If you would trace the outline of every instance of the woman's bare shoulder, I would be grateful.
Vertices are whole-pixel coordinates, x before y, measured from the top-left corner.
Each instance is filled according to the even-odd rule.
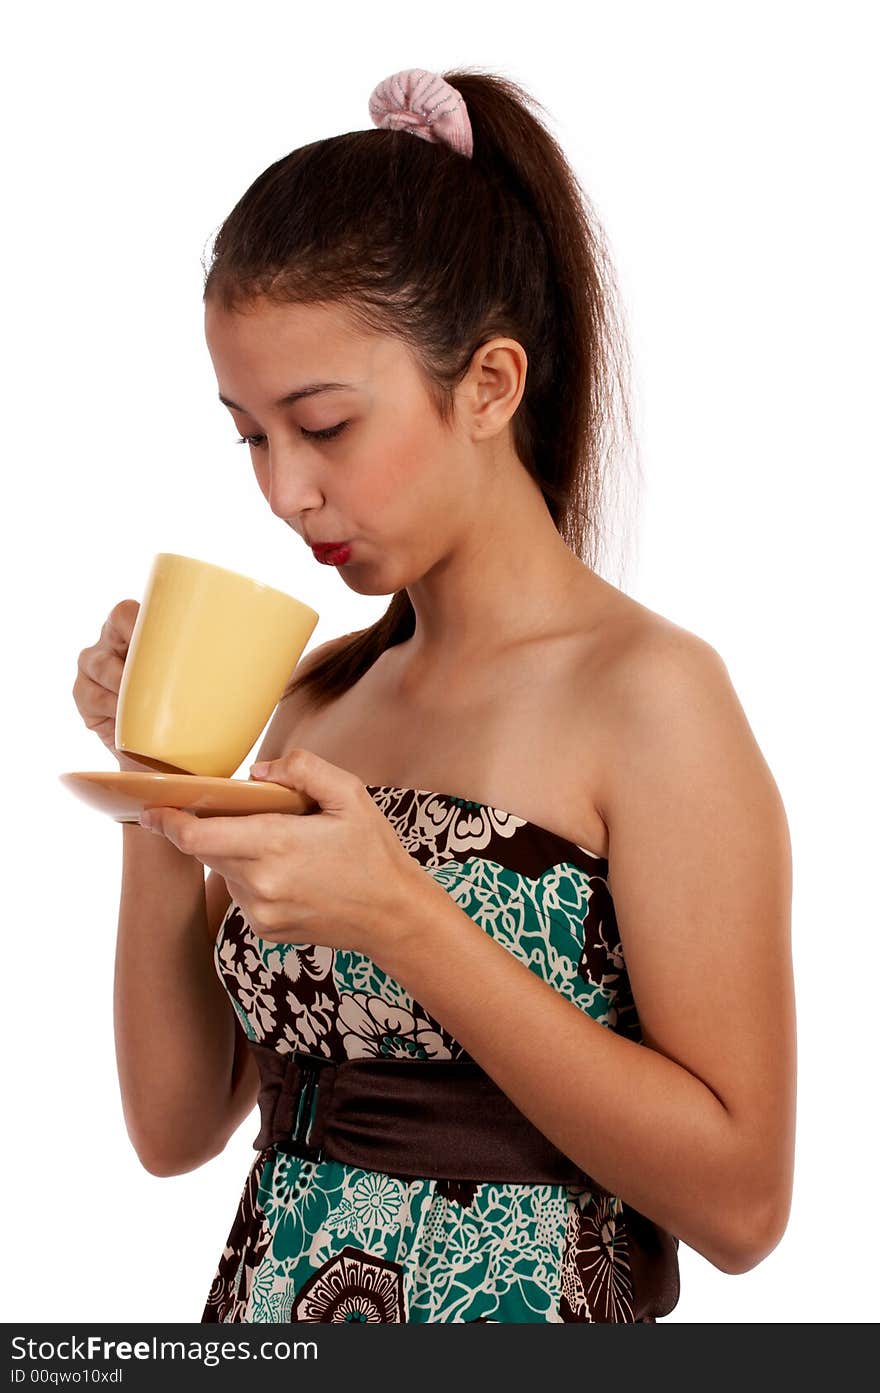
[[[685,742],[691,738],[695,752],[707,720],[717,736],[723,727],[740,748],[751,745],[752,758],[761,760],[724,660],[715,647],[704,638],[619,592],[604,614],[581,678],[589,713],[588,735],[597,806],[606,824],[612,806],[619,801],[622,783],[633,784],[632,753],[646,743],[652,750],[675,729]],[[643,785],[639,778],[632,793]]]
[[[271,739],[272,753],[261,758],[276,758],[304,736],[307,721],[315,712],[315,705],[309,688],[302,686],[300,679],[310,673],[323,661],[344,647],[354,635],[347,633],[327,640],[312,649],[299,660],[277,705],[271,728]],[[325,709],[327,703],[322,703],[320,710]]]
[[[289,678],[279,704],[289,703],[298,693],[300,680],[326,659],[342,648],[353,636],[350,632],[330,639],[318,645],[299,659]]]
[[[642,683],[659,663],[691,660],[698,664],[700,660],[721,663],[720,655],[705,639],[639,602],[607,582],[602,582],[604,603],[598,611],[598,622],[593,622],[589,631],[592,639],[588,649],[592,677],[607,687],[609,699],[616,703],[620,688]]]

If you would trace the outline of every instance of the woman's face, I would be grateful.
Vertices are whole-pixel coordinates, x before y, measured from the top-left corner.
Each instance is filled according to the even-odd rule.
[[[205,333],[220,392],[241,436],[246,438],[256,479],[272,511],[308,542],[350,541],[351,558],[338,568],[349,587],[362,594],[389,594],[422,577],[453,543],[460,527],[479,524],[479,468],[475,468],[474,441],[458,421],[445,428],[437,418],[409,349],[393,336],[368,335],[354,325],[343,307],[335,305],[274,305],[262,299],[244,311],[230,313],[206,303]],[[286,402],[282,399],[314,384],[343,384]]]

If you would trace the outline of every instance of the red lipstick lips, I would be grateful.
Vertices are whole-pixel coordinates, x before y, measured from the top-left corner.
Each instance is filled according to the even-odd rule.
[[[344,564],[349,558],[351,554],[351,543],[343,541],[331,543],[314,544],[311,549],[317,560],[323,564],[332,565]]]

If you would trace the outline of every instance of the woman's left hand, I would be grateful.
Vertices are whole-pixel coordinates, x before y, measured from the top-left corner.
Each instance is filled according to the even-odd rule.
[[[381,962],[392,953],[406,922],[417,913],[418,895],[425,890],[426,877],[420,865],[405,851],[394,830],[357,776],[306,749],[298,748],[267,764],[261,778],[300,791],[320,805],[319,811],[307,815],[268,813],[231,816],[198,816],[180,808],[150,809],[151,829],[219,873],[258,937],[279,943],[309,943],[361,952]]]

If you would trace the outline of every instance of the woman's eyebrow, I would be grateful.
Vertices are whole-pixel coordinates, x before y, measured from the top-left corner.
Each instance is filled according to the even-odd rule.
[[[340,390],[346,390],[355,386],[356,384],[333,382],[315,382],[293,390],[275,403],[276,407],[282,407],[293,403],[301,398],[311,396],[322,392]],[[219,400],[228,407],[247,413],[247,409],[235,403],[220,393]]]

